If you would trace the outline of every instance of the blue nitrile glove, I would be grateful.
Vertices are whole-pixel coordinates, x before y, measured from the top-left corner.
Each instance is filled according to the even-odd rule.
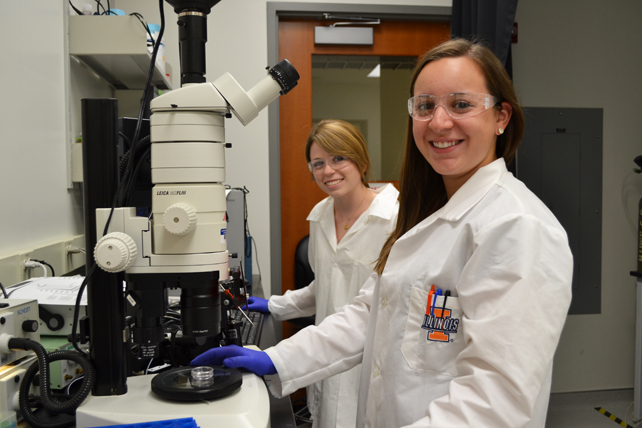
[[[262,298],[256,297],[249,297],[248,302],[247,309],[251,311],[255,311],[263,313],[269,313],[268,300]]]
[[[277,373],[276,369],[268,355],[264,352],[241,347],[234,345],[213,348],[205,352],[192,360],[190,366],[213,365],[222,365],[232,368],[244,368],[259,376],[269,375]]]

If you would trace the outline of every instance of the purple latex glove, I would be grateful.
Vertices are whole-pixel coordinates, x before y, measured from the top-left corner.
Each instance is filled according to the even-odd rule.
[[[256,297],[249,297],[248,302],[247,309],[251,311],[255,311],[263,313],[269,313],[268,300],[262,298]]]
[[[213,348],[203,353],[192,360],[190,366],[215,365],[222,365],[232,368],[244,368],[259,376],[269,375],[278,373],[268,355],[264,352],[241,347],[233,345],[223,347]]]

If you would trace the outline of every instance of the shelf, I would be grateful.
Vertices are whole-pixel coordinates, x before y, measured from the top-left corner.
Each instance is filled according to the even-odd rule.
[[[69,16],[69,53],[85,63],[117,89],[144,89],[151,60],[151,55],[148,51],[146,42],[147,34],[140,22],[134,16]],[[171,75],[171,68],[169,64],[165,64],[165,74],[156,63],[151,83],[159,89],[171,89],[171,84],[167,74]]]

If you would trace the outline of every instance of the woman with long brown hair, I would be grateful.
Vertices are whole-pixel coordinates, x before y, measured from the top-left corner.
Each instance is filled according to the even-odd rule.
[[[400,210],[396,228],[384,247],[375,270],[353,302],[315,328],[309,328],[263,352],[226,348],[207,351],[214,360],[229,366],[243,366],[259,374],[279,373],[279,380],[271,384],[271,391],[286,395],[307,384],[362,363],[357,427],[443,427],[544,428],[551,385],[553,358],[571,300],[572,260],[566,233],[549,209],[505,168],[512,159],[524,130],[524,119],[510,80],[500,62],[487,47],[464,40],[451,40],[429,51],[417,66],[411,84],[408,133],[400,187]]]

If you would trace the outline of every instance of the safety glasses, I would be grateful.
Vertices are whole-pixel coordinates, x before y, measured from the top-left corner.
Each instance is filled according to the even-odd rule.
[[[427,121],[432,119],[438,106],[441,105],[449,116],[454,119],[462,119],[474,116],[498,104],[500,100],[490,94],[474,93],[453,93],[441,96],[423,94],[412,97],[408,100],[408,112],[413,119],[421,121]]]
[[[324,172],[326,167],[326,164],[330,166],[333,170],[338,171],[346,167],[350,164],[350,158],[343,156],[336,155],[330,157],[327,161],[324,159],[316,159],[308,163],[309,168],[312,173],[316,174],[320,174]]]

